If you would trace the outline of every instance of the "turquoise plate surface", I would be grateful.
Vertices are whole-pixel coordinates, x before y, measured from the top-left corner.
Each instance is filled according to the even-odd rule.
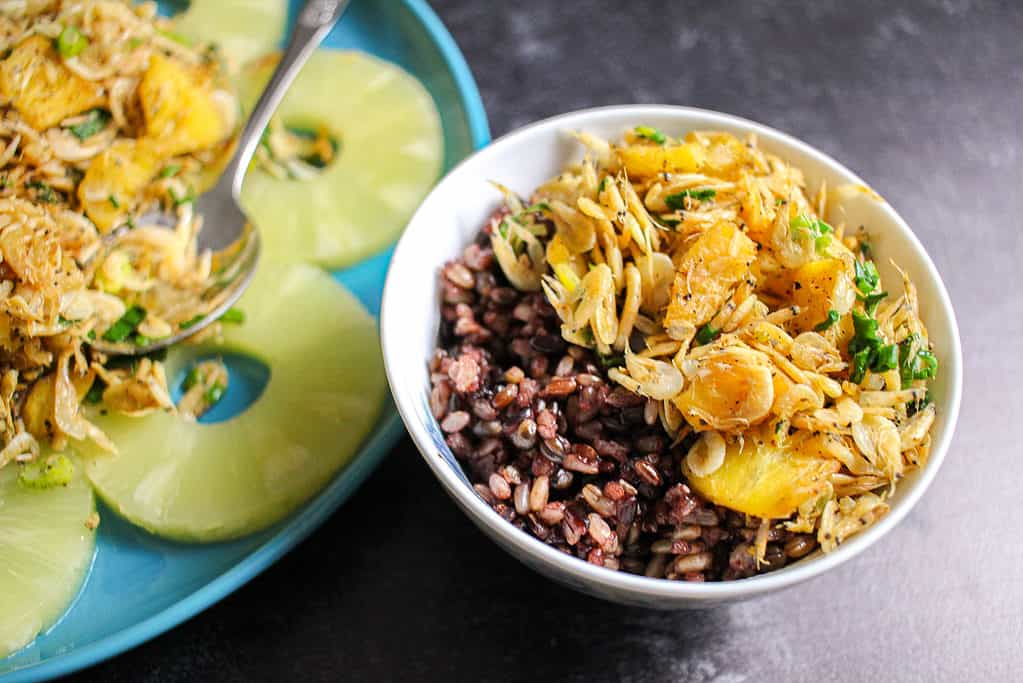
[[[189,618],[236,590],[304,539],[344,502],[383,459],[403,431],[397,414],[390,402],[374,431],[355,458],[326,489],[288,519],[259,534],[233,542],[210,545],[184,545],[160,540],[126,523],[101,506],[102,519],[93,567],[78,598],[61,621],[32,645],[0,662],[0,683],[36,681],[63,675],[99,662],[158,635]],[[331,47],[360,49],[397,63],[417,77],[431,92],[441,114],[445,139],[445,169],[489,141],[488,123],[477,87],[459,49],[439,19],[423,0],[356,0],[324,44]],[[334,275],[353,292],[377,316],[383,283],[390,256],[389,251]],[[247,397],[235,395],[234,399],[245,405]]]

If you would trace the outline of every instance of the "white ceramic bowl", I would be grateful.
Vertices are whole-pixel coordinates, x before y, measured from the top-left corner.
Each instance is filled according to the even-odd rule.
[[[458,165],[435,188],[416,212],[394,253],[383,296],[381,319],[383,349],[391,390],[406,426],[425,460],[451,497],[483,531],[523,563],[556,580],[600,598],[657,608],[692,608],[747,598],[794,585],[839,565],[868,548],[902,520],[926,490],[946,455],[958,415],[961,390],[961,348],[953,309],[939,274],[912,231],[889,204],[862,195],[839,206],[847,225],[867,225],[882,276],[893,286],[899,281],[888,259],[906,269],[918,288],[923,317],[941,365],[933,393],[937,408],[931,455],[927,465],[900,483],[887,517],[829,554],[816,554],[772,573],[730,582],[698,584],[648,578],[604,569],[559,552],[503,521],[474,491],[446,445],[427,403],[430,389],[427,366],[438,334],[440,294],[437,275],[444,262],[458,256],[502,200],[488,180],[498,180],[525,197],[544,180],[556,174],[566,161],[581,158],[581,148],[566,132],[582,129],[612,139],[635,125],[651,125],[677,137],[692,129],[719,129],[742,135],[755,131],[763,148],[782,157],[802,169],[812,190],[825,178],[830,187],[864,181],[833,159],[788,135],[744,119],[710,111],[675,106],[616,106],[575,112],[538,122],[506,135]]]

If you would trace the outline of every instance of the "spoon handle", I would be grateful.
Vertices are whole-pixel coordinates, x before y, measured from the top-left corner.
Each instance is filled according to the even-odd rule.
[[[239,196],[245,173],[266,127],[289,87],[308,58],[341,17],[351,0],[308,0],[300,11],[286,47],[274,72],[252,111],[239,138],[234,156],[225,169],[220,184],[228,183],[235,198]]]

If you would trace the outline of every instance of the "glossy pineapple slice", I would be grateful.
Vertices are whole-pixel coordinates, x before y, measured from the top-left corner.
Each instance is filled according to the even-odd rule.
[[[97,82],[85,80],[66,67],[53,46],[54,40],[38,34],[29,37],[18,44],[8,56],[0,62],[0,94],[9,101],[30,126],[38,130],[43,130],[56,125],[62,120],[101,105],[106,101],[102,86]]]
[[[254,282],[238,305],[248,313],[244,325],[225,325],[225,343],[194,348],[175,347],[167,361],[169,378],[196,358],[234,351],[263,360],[271,371],[264,393],[241,413],[225,421],[211,424],[190,422],[163,412],[142,417],[94,416],[95,423],[108,434],[121,452],[115,456],[103,454],[86,444],[78,445],[87,454],[86,472],[100,497],[128,520],[156,534],[184,541],[220,541],[260,530],[281,519],[321,490],[357,451],[379,415],[386,391],[375,321],[352,296],[323,271],[308,265],[262,264]]]
[[[683,469],[692,488],[712,502],[746,514],[773,519],[785,518],[794,513],[800,504],[820,494],[824,490],[829,475],[839,470],[840,464],[837,460],[817,456],[815,452],[806,453],[778,447],[753,437],[747,437],[740,442],[735,440],[728,443],[723,464],[708,476],[697,476],[685,465]]]
[[[278,47],[283,39],[287,20],[289,3],[285,0],[191,0],[186,11],[175,18],[177,32],[194,41],[215,44],[227,61],[229,70],[235,72],[245,63]]]
[[[399,67],[360,52],[321,49],[310,57],[276,113],[285,126],[307,130],[326,128],[339,144],[337,158],[311,179],[276,178],[258,167],[251,170],[246,178],[241,201],[262,233],[265,254],[275,259],[314,262],[333,269],[353,264],[382,249],[395,240],[439,174],[444,154],[440,118],[430,95],[420,83]],[[242,101],[251,105],[272,71],[276,55],[253,64],[243,80]]]
[[[95,511],[93,494],[77,465],[69,485],[46,488],[32,488],[19,482],[22,466],[11,464],[0,469],[0,659],[30,643],[59,619],[78,592],[91,565],[96,533],[86,527],[86,522]]]

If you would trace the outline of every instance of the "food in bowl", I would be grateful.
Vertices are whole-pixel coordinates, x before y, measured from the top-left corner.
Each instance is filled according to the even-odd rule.
[[[862,186],[819,187],[811,200],[799,169],[727,133],[695,131],[678,140],[647,126],[636,126],[617,144],[578,132],[587,157],[536,189],[527,202],[501,187],[505,200],[463,255],[442,269],[441,336],[431,363],[430,407],[449,446],[483,498],[509,523],[564,552],[607,568],[688,581],[739,579],[772,570],[819,550],[827,553],[881,518],[902,475],[926,463],[935,411],[926,389],[939,370],[909,277],[884,288],[870,252],[870,226],[847,226],[828,212],[836,194],[871,192]]]

